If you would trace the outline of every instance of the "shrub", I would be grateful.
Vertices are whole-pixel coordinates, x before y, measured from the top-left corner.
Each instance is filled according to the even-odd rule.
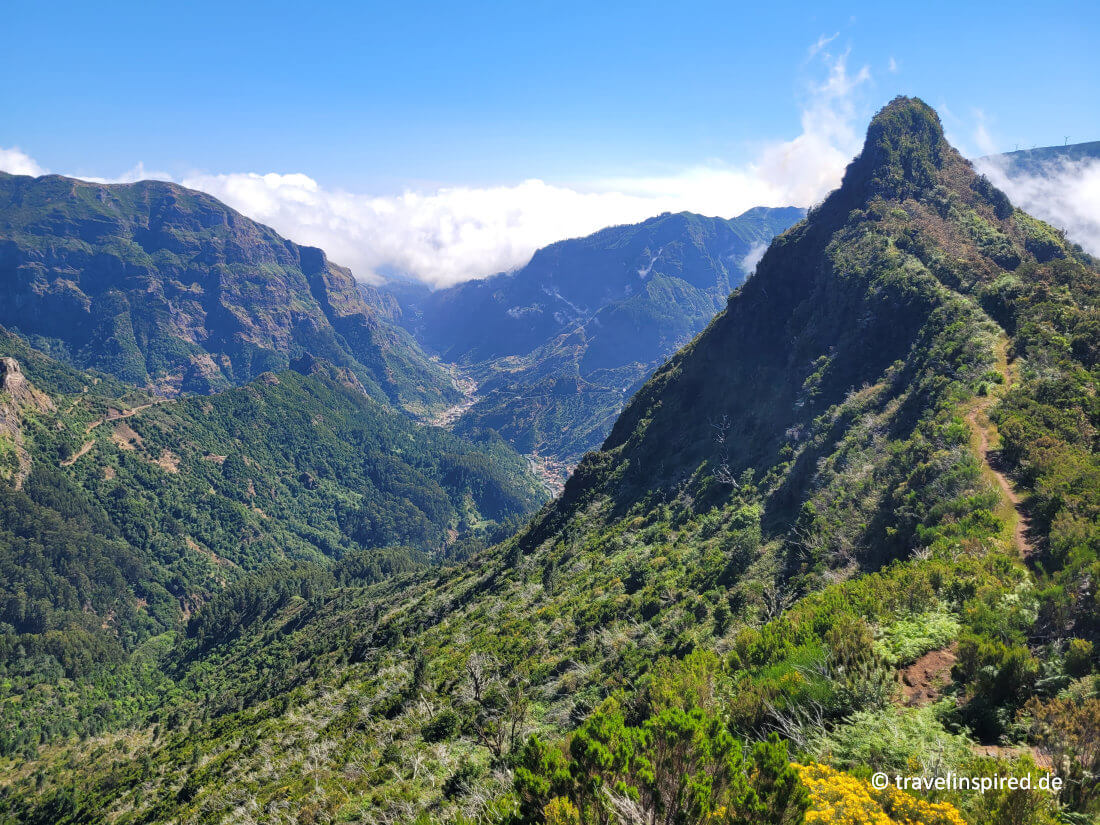
[[[449,740],[457,734],[461,727],[462,721],[460,716],[454,711],[450,709],[444,709],[422,727],[422,736],[426,742],[439,742]]]
[[[1067,674],[1076,678],[1082,677],[1091,672],[1094,646],[1090,641],[1076,638],[1070,640],[1065,657],[1065,670]]]
[[[823,765],[812,763],[808,765],[795,765],[802,782],[810,792],[810,807],[805,816],[806,824],[819,823],[826,825],[861,825],[872,822],[880,825],[967,825],[958,810],[948,803],[928,803],[891,787],[878,791],[866,782]]]
[[[1031,736],[1041,751],[1049,756],[1057,774],[1066,781],[1062,800],[1075,810],[1100,813],[1100,712],[1100,697],[1079,698],[1056,698],[1044,703],[1036,698],[1030,699],[1020,714],[1029,726]]]
[[[544,807],[543,814],[546,825],[582,825],[580,814],[575,805],[564,797],[555,797]]]
[[[953,677],[968,684],[970,693],[967,704],[962,708],[964,720],[973,727],[979,736],[990,739],[1000,736],[1005,730],[1014,712],[1032,693],[1039,671],[1039,665],[1027,648],[1021,645],[1012,645],[977,635],[967,635],[960,641],[958,659],[953,669]]]
[[[551,811],[559,822],[610,821],[615,808],[631,809],[641,821],[713,822],[740,825],[755,823],[778,825],[800,822],[809,798],[788,761],[786,746],[774,734],[767,742],[758,743],[747,753],[718,718],[699,708],[667,707],[638,726],[627,724],[617,700],[607,699],[571,737],[567,755],[531,736],[520,756],[514,779],[523,822],[551,821]]]
[[[938,775],[945,775],[948,770],[961,766],[971,755],[969,740],[965,736],[949,733],[940,722],[935,707],[929,706],[921,709],[891,709],[887,711],[860,711],[828,733],[822,731],[811,745],[811,750],[817,758],[844,769],[865,766],[875,771],[902,772],[914,764],[930,764]]]
[[[443,794],[446,799],[454,799],[467,794],[473,789],[482,772],[477,763],[466,761],[449,777],[444,781],[442,789]]]

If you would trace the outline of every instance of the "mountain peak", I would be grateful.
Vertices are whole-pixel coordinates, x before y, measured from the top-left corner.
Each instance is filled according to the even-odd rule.
[[[905,199],[938,182],[938,174],[946,164],[962,157],[947,143],[938,114],[920,99],[899,96],[878,112],[870,123],[862,151],[846,171],[842,190],[857,193],[864,198],[879,197]]]
[[[945,139],[941,123],[935,110],[919,98],[899,95],[879,111],[872,119],[868,127],[868,143],[877,142],[884,138],[893,139],[904,136],[921,136],[929,145],[945,143]]]

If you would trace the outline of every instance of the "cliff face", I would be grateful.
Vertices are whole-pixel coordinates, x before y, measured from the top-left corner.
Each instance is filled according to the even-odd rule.
[[[23,374],[18,361],[10,357],[2,357],[0,361],[0,479],[12,482],[18,490],[29,474],[31,466],[31,458],[25,444],[22,429],[22,420],[25,412],[42,413],[54,411],[55,407],[51,399],[32,385]]]
[[[165,393],[208,392],[248,381],[266,370],[285,369],[291,360],[307,353],[352,369],[371,392],[414,409],[438,407],[458,397],[449,380],[407,337],[367,307],[349,270],[330,263],[321,250],[295,244],[206,195],[159,181],[105,186],[54,176],[36,178],[0,174],[0,323],[21,333],[41,348],[64,356],[80,366],[97,368],[137,384],[152,386]]]

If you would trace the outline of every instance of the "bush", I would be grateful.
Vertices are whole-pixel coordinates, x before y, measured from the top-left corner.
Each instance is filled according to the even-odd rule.
[[[973,727],[978,736],[987,739],[995,739],[1004,733],[1015,711],[1032,693],[1039,674],[1039,665],[1027,648],[1021,645],[1010,645],[983,636],[967,635],[960,641],[957,661],[953,669],[953,677],[968,684],[970,693],[968,701],[962,710],[964,720]]]
[[[422,727],[422,736],[426,742],[439,742],[446,741],[454,737],[460,730],[462,723],[461,717],[454,710],[446,709],[439,713]]]
[[[531,736],[521,753],[515,776],[521,822],[551,821],[549,813],[552,809],[560,822],[610,821],[615,806],[630,805],[642,821],[708,821],[738,825],[800,822],[809,799],[788,759],[786,745],[773,734],[767,742],[758,743],[747,753],[718,718],[699,708],[667,707],[638,726],[627,724],[618,701],[609,698],[572,736],[567,754]]]
[[[454,799],[467,794],[473,789],[482,772],[479,766],[475,762],[467,761],[461,764],[457,771],[445,780],[442,789],[444,797],[448,799]]]
[[[956,808],[946,803],[928,803],[891,787],[881,791],[873,789],[869,783],[819,764],[795,765],[803,785],[809,789],[811,805],[804,822],[834,825],[861,825],[872,822],[880,825],[967,825]]]
[[[1077,678],[1082,677],[1091,672],[1094,647],[1092,642],[1082,639],[1070,639],[1065,658],[1065,670],[1068,675]]]
[[[1020,717],[1028,725],[1031,738],[1042,752],[1049,756],[1057,774],[1066,781],[1061,798],[1074,811],[1100,813],[1100,755],[1100,697],[1079,698],[1059,698],[1044,702],[1032,697],[1023,710]]]
[[[914,764],[924,764],[927,770],[945,776],[948,770],[959,768],[971,756],[970,743],[965,736],[949,733],[940,722],[935,707],[929,706],[918,709],[891,709],[887,711],[859,711],[830,732],[822,731],[810,747],[811,752],[820,760],[844,769],[865,767],[873,771],[884,771],[888,773],[903,773]],[[930,765],[930,758],[936,761]]]

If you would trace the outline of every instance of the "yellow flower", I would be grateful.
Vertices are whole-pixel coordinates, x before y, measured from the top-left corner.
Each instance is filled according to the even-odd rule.
[[[850,775],[816,763],[806,765],[794,764],[802,782],[810,792],[811,806],[806,815],[805,823],[827,825],[967,825],[956,808],[946,803],[929,803],[891,787],[880,791],[872,788],[870,784]]]
[[[581,825],[581,818],[578,809],[568,799],[561,797],[555,797],[544,807],[543,814],[547,825]]]

